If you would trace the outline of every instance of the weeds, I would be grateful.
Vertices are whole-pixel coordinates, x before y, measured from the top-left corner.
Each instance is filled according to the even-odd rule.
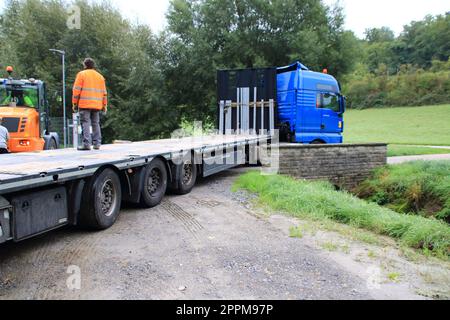
[[[430,162],[419,161],[398,165],[387,166],[375,171],[373,177],[364,182],[358,187],[353,192],[359,197],[389,208],[400,213],[415,214],[427,217],[434,217],[438,219],[450,222],[450,161]]]
[[[326,221],[331,220],[391,237],[399,240],[401,244],[417,249],[421,249],[425,252],[444,259],[448,259],[450,244],[450,229],[448,225],[442,222],[418,216],[400,214],[386,208],[381,207],[374,203],[369,203],[346,192],[337,192],[332,185],[326,182],[311,182],[295,180],[291,178],[282,176],[263,176],[256,172],[250,172],[237,179],[234,189],[241,188],[258,194],[260,202],[273,210],[282,211],[299,218],[306,218],[318,221]]]

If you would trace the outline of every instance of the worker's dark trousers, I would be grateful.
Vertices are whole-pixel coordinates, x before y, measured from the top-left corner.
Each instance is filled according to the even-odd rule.
[[[100,111],[96,110],[84,109],[80,109],[79,114],[80,112],[80,123],[81,121],[83,139],[82,140],[84,146],[89,147],[91,146],[91,137],[93,146],[100,146],[102,141],[101,131],[100,124]],[[90,128],[92,125],[92,138],[91,135]]]
[[[7,149],[3,148],[0,148],[0,154],[8,154],[9,153]]]

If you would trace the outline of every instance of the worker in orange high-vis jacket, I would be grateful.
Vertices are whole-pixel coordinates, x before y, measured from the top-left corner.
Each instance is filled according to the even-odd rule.
[[[100,73],[95,70],[95,64],[94,60],[90,58],[86,58],[83,63],[85,70],[78,73],[73,88],[73,96],[72,100],[74,112],[79,112],[82,129],[83,143],[77,150],[84,151],[91,150],[91,139],[94,150],[99,150],[101,145],[100,112],[102,111],[106,113],[107,109],[107,91],[104,77]],[[91,137],[90,128],[92,125],[92,140]]]

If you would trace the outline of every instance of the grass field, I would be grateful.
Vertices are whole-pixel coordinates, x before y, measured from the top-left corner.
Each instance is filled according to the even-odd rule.
[[[383,142],[391,144],[425,145],[446,146],[450,146],[450,104],[446,105],[419,107],[384,108],[361,110],[348,110],[345,115],[346,129],[343,140],[347,143]]]
[[[450,149],[439,149],[427,147],[422,147],[406,145],[389,145],[388,150],[388,157],[404,156],[417,155],[425,155],[446,154],[450,154]]]
[[[450,244],[450,227],[443,222],[416,215],[400,214],[391,210],[358,198],[346,192],[338,192],[329,182],[312,182],[296,180],[292,178],[283,176],[264,176],[257,172],[249,172],[238,179],[233,189],[245,189],[259,195],[259,201],[266,206],[275,211],[282,211],[295,217],[319,221],[330,220],[375,232],[379,234],[386,235],[399,240],[403,245],[419,249],[445,259],[448,259]]]

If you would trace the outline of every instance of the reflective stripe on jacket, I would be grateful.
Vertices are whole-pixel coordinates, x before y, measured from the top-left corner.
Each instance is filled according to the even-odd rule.
[[[101,110],[107,106],[107,93],[105,81],[104,77],[99,73],[93,69],[90,69],[79,72],[77,76],[74,85],[73,90],[73,94],[72,103],[77,104],[80,109],[86,109]]]

